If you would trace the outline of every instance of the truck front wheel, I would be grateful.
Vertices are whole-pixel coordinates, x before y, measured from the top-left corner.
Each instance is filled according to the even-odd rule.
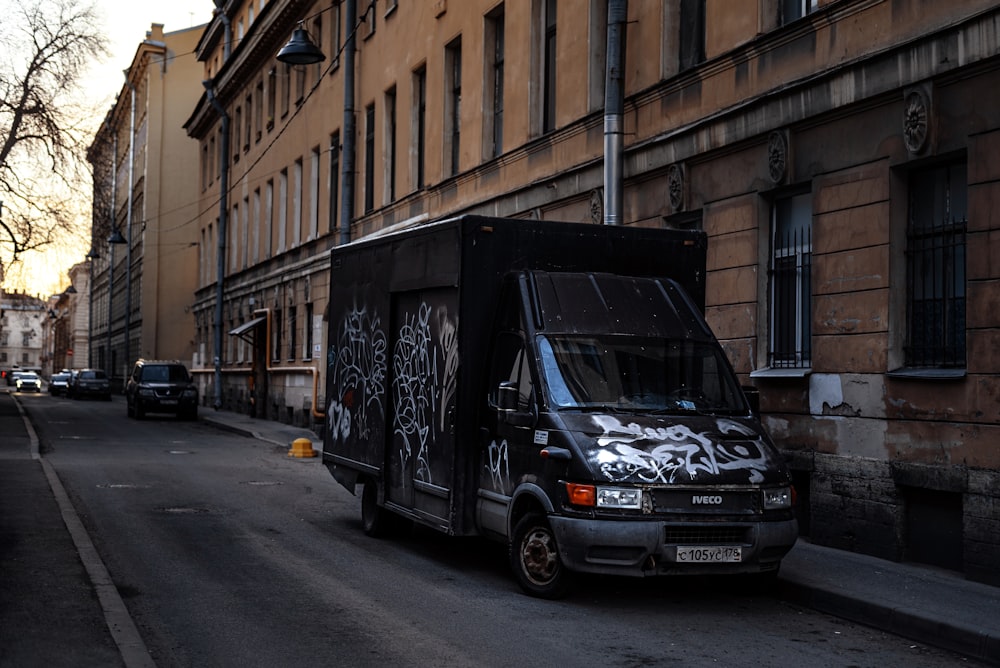
[[[541,598],[550,599],[560,598],[568,592],[571,582],[571,574],[561,562],[555,537],[544,515],[539,513],[529,513],[518,521],[513,532],[509,552],[511,567],[519,584],[527,594]]]

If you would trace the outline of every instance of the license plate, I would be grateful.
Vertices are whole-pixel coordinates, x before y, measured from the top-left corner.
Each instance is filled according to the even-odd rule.
[[[159,401],[163,405],[176,405],[179,401],[175,399],[164,399]]]
[[[741,547],[719,546],[698,547],[696,546],[679,546],[677,549],[677,555],[676,559],[678,563],[719,563],[740,562],[742,554]]]

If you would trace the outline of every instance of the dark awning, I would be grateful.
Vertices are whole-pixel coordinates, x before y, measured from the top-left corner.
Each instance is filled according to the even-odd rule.
[[[267,320],[266,316],[261,316],[246,322],[233,329],[229,333],[230,335],[239,337],[249,341],[252,335],[253,329]]]

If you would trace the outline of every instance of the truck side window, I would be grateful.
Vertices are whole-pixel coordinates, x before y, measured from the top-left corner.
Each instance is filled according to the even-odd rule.
[[[514,382],[518,389],[518,411],[529,411],[533,388],[527,357],[521,337],[514,333],[504,332],[498,334],[490,378],[490,390],[492,403],[497,403],[496,391],[501,382]]]

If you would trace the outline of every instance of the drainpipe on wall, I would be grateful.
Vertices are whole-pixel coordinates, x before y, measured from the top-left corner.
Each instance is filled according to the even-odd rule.
[[[108,303],[107,330],[107,349],[106,372],[110,380],[113,378],[113,350],[112,346],[113,306],[113,284],[115,255],[114,250],[115,244],[110,243],[110,236],[109,238]],[[109,208],[110,226],[112,233],[117,228],[115,212],[117,193],[117,164],[118,134],[116,129],[114,136],[111,178],[111,200]]]
[[[131,361],[130,335],[132,256],[132,234],[134,195],[134,152],[136,105],[136,89],[133,83],[127,79],[126,83],[131,92],[130,113],[130,130],[128,168],[128,206],[127,210],[126,287],[124,333],[125,352],[124,356],[125,368],[123,376],[128,374]],[[128,77],[128,69],[125,76]]]
[[[344,98],[343,141],[341,217],[340,245],[349,243],[351,239],[351,225],[354,207],[355,121],[355,31],[350,29],[344,49]],[[356,20],[356,0],[345,0],[345,25],[354,27]]]
[[[220,169],[220,194],[217,259],[217,281],[214,323],[214,352],[213,356],[214,368],[214,409],[219,410],[222,406],[222,351],[223,307],[225,268],[225,257],[227,237],[228,185],[230,149],[229,144],[230,117],[214,95],[213,81],[204,81],[207,99],[221,117],[221,145],[220,149],[222,157]]]
[[[624,88],[623,76],[624,68],[627,13],[628,0],[610,0],[608,5],[607,52],[604,133],[604,191],[605,195],[604,218],[604,225],[620,225],[623,206],[623,182]]]

